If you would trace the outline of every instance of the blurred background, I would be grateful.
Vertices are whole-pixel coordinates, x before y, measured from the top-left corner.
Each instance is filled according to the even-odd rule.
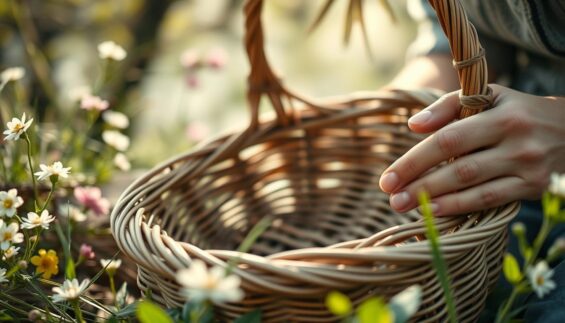
[[[6,89],[26,98],[27,109],[34,110],[35,119],[56,129],[78,108],[73,97],[85,87],[92,87],[99,81],[101,70],[106,68],[111,72],[99,94],[110,103],[110,109],[127,114],[131,124],[125,132],[132,140],[126,153],[134,168],[147,169],[168,158],[190,149],[196,142],[230,130],[245,127],[248,118],[245,99],[246,77],[250,67],[243,50],[243,0],[0,0],[0,70],[13,66],[23,66],[26,72],[23,82],[14,89]],[[267,0],[263,18],[266,31],[267,53],[276,71],[292,89],[308,96],[321,97],[377,89],[391,79],[404,62],[406,48],[415,35],[415,26],[406,16],[404,0],[391,2],[396,19],[394,23],[377,1],[364,1],[364,8],[372,54],[368,54],[360,29],[355,28],[348,46],[344,46],[343,32],[348,2],[337,0],[315,32],[306,33],[326,0]],[[105,67],[98,56],[97,44],[111,40],[124,47],[128,54],[123,62]],[[0,97],[2,124],[14,114],[14,103]]]

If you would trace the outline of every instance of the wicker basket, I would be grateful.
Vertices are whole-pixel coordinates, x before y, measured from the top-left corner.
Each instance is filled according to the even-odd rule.
[[[212,265],[226,266],[231,257],[240,256],[240,262],[234,273],[241,277],[246,296],[242,302],[216,306],[217,314],[226,322],[257,307],[262,309],[264,322],[327,322],[337,320],[325,309],[324,300],[329,291],[339,290],[349,295],[356,304],[374,294],[389,297],[413,284],[422,284],[423,302],[414,319],[419,322],[446,321],[447,315],[442,290],[436,277],[421,215],[415,212],[397,214],[389,208],[387,195],[378,189],[379,176],[386,167],[424,137],[412,133],[406,126],[409,117],[435,100],[437,96],[425,91],[394,91],[371,95],[361,94],[313,103],[288,90],[272,72],[265,56],[260,16],[263,0],[248,0],[246,4],[246,46],[251,66],[248,95],[252,120],[246,130],[216,139],[187,154],[161,164],[136,181],[123,193],[112,214],[112,230],[120,249],[138,264],[138,285],[143,290],[151,289],[156,300],[169,307],[180,306],[184,301],[174,277],[176,271],[189,265],[194,258]],[[450,272],[458,317],[463,322],[476,320],[483,306],[488,291],[498,277],[507,236],[507,224],[519,210],[516,202],[505,206],[462,216],[437,218],[442,247]],[[431,0],[449,39],[461,82],[462,117],[474,114],[488,107],[492,99],[486,83],[486,62],[474,28],[468,21],[458,0]],[[272,225],[260,238],[250,252],[241,255],[234,251],[253,225],[266,215],[275,218]],[[270,119],[259,118],[259,101],[263,95],[268,97],[277,115]]]

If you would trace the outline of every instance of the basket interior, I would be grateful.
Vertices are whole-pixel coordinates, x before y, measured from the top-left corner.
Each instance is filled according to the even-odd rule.
[[[258,221],[267,215],[273,218],[272,224],[253,246],[250,252],[262,256],[288,250],[310,247],[325,247],[341,242],[365,238],[385,229],[404,223],[416,221],[421,217],[416,211],[398,215],[389,208],[388,196],[379,189],[378,182],[380,175],[388,165],[422,138],[412,133],[406,126],[407,120],[418,108],[395,107],[364,114],[338,118],[333,122],[318,123],[321,117],[313,113],[302,112],[298,126],[285,128],[275,127],[238,153],[217,163],[198,176],[188,180],[174,174],[192,167],[190,158],[172,165],[166,172],[168,177],[178,179],[168,183],[168,189],[160,195],[158,203],[151,203],[149,222],[158,224],[175,240],[190,243],[204,249],[235,250]]]

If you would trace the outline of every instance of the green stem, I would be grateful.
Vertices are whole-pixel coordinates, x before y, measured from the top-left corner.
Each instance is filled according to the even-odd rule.
[[[21,0],[12,0],[11,4],[13,16],[15,20],[25,45],[24,48],[32,68],[36,76],[40,86],[47,97],[52,104],[56,105],[55,89],[49,79],[50,72],[50,68],[46,58],[38,47],[38,35],[30,13],[28,8],[23,5]]]
[[[27,133],[28,132],[24,132],[24,137],[27,144],[28,149],[27,150],[27,157],[31,175],[34,193],[35,203],[35,209],[37,212],[38,200],[38,195],[39,197],[37,184],[35,178],[31,154],[32,156],[32,147],[31,142]]]
[[[548,235],[551,230],[553,225],[553,221],[546,216],[544,216],[541,228],[533,243],[532,252],[529,258],[525,260],[524,267],[524,272],[530,266],[534,264],[537,257]]]
[[[503,308],[499,315],[497,315],[496,322],[496,323],[500,323],[505,322],[509,319],[506,317],[511,309],[516,298],[519,293],[519,286],[514,286],[511,294],[509,298],[506,303],[505,303]]]
[[[76,317],[77,321],[81,323],[84,322],[84,321],[81,309],[80,308],[78,299],[72,302]]]
[[[109,274],[110,289],[113,297],[114,303],[116,304],[116,308],[118,303],[118,302],[116,298],[116,291],[114,277],[113,273],[112,275]]]
[[[41,209],[38,214],[39,215],[46,209],[51,200],[56,187],[56,182],[52,182],[52,184],[51,189],[49,193],[46,201]]]
[[[441,252],[439,241],[439,234],[433,220],[433,216],[429,201],[429,197],[427,193],[423,192],[418,196],[424,218],[426,229],[426,233],[432,252],[432,262],[441,286],[443,290],[448,312],[449,322],[454,323],[458,322],[456,312],[453,296],[451,291],[447,268]]]

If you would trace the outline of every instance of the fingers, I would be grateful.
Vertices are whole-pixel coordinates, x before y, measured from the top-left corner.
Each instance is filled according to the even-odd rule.
[[[480,184],[488,180],[506,175],[507,170],[511,166],[507,160],[501,158],[500,152],[491,149],[460,158],[452,163],[430,172],[411,183],[398,192],[392,195],[390,201],[393,208],[401,213],[417,207],[417,202],[418,194],[422,191],[426,191],[432,199],[435,197],[447,194],[459,190],[465,189],[475,185]]]
[[[492,119],[485,115],[490,112],[488,111],[478,115],[458,121],[438,131],[434,134],[419,143],[392,164],[383,174],[379,183],[382,190],[389,193],[396,192],[428,170],[434,167],[444,161],[476,150],[482,148],[492,146],[500,141],[501,133],[500,129],[491,125]],[[489,132],[484,130],[489,128]]]
[[[459,97],[458,95],[459,91],[454,91],[443,96],[425,109],[411,117],[408,121],[408,125],[412,131],[419,133],[427,133],[435,131],[448,124],[458,117],[460,109]]]
[[[463,191],[449,194],[431,200],[431,207],[435,216],[442,216],[462,214],[486,209],[502,205],[509,202],[517,200],[522,196],[528,195],[522,179],[518,177],[505,177],[486,182]]]

